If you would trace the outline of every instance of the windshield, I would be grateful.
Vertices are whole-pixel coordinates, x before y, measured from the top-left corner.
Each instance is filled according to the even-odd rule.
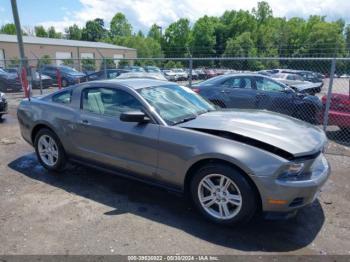
[[[190,89],[176,85],[165,85],[163,86],[150,87],[144,88],[139,90],[140,95],[152,106],[153,106],[166,123],[170,125],[174,125],[194,118],[201,114],[211,111],[215,110],[214,106],[213,106],[205,100]]]
[[[75,69],[70,67],[61,66],[60,69],[61,71],[69,73],[74,73],[79,72]]]

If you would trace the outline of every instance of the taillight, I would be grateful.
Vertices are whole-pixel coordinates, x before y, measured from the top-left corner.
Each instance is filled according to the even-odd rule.
[[[198,88],[193,88],[192,90],[197,93],[200,93],[200,89]]]

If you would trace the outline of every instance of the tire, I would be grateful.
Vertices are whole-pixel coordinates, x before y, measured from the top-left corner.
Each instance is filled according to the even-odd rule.
[[[50,130],[45,128],[40,129],[35,138],[34,145],[37,157],[41,165],[50,171],[54,171],[59,172],[63,170],[67,162],[65,152],[63,147],[57,135]],[[43,140],[53,147],[50,149],[46,148],[46,151],[49,150],[51,151],[45,156],[43,144]],[[52,154],[53,161],[50,161],[49,153]],[[50,153],[50,152],[56,151],[58,153]],[[54,142],[50,144],[50,141]]]
[[[228,165],[217,163],[211,163],[200,168],[195,174],[191,182],[190,187],[191,197],[194,204],[199,211],[201,213],[209,220],[219,224],[234,225],[246,223],[252,219],[256,212],[259,206],[257,193],[245,176],[238,170]],[[222,177],[225,185],[229,180],[230,182],[227,190],[217,191]],[[208,178],[210,179],[215,186],[211,193],[205,185]],[[211,200],[204,202],[200,200],[211,196]],[[226,205],[228,213],[224,211],[224,207],[220,208],[220,205]],[[209,204],[214,203],[207,208],[204,207],[204,204]],[[231,193],[231,198],[233,199],[228,200],[230,197],[228,193]],[[223,190],[226,187],[222,187]]]

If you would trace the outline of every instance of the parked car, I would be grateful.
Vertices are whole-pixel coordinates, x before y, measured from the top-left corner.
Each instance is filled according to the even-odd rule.
[[[127,66],[123,69],[126,69],[133,72],[145,72],[145,69],[139,66]]]
[[[87,81],[102,80],[106,78],[106,74],[107,75],[107,79],[113,79],[119,76],[120,74],[130,72],[130,70],[122,69],[106,69],[106,73],[104,70],[99,71],[86,75]]]
[[[214,71],[216,70],[210,69],[206,69],[204,70],[205,74],[205,79],[207,79],[217,76],[216,72]]]
[[[144,68],[146,72],[151,73],[161,73],[161,71],[158,67],[154,66],[145,66]]]
[[[49,88],[51,85],[52,87],[53,82],[52,78],[44,74],[41,74],[41,78],[42,86],[44,89]],[[35,72],[35,74],[32,78],[31,84],[33,89],[39,89],[40,87],[40,76],[39,72]],[[6,71],[6,72],[19,75],[19,69],[17,68],[7,68],[3,70]]]
[[[303,81],[306,81],[314,83],[319,83],[322,88],[323,84],[323,80],[324,76],[319,73],[314,72],[310,71],[302,70],[296,70],[284,69],[280,71],[282,72],[281,73],[291,74],[295,74],[301,76]]]
[[[0,120],[4,114],[7,114],[8,106],[7,98],[5,94],[1,92],[0,93]]]
[[[177,80],[182,81],[188,80],[188,76],[187,72],[183,69],[179,68],[175,68],[171,70],[177,75]]]
[[[17,73],[9,73],[5,71],[2,69],[0,69],[0,91],[3,92],[7,92],[11,91],[14,92],[18,92],[22,91],[22,87],[20,79]]]
[[[147,79],[129,79],[88,82],[38,98],[21,101],[17,113],[23,138],[34,146],[39,161],[46,169],[59,172],[63,169],[68,160],[116,172],[120,175],[150,183],[188,194],[199,211],[210,220],[222,224],[231,224],[249,221],[258,211],[291,213],[312,202],[329,175],[330,171],[328,163],[322,152],[327,140],[322,130],[299,120],[267,111],[247,110],[218,111],[209,103],[189,89],[173,83]]]
[[[41,74],[41,76],[42,88],[46,89],[52,86],[53,84],[53,79],[51,77],[44,74]],[[36,74],[35,76],[32,80],[32,88],[35,89],[39,89],[40,87],[40,74],[37,72],[34,73]]]
[[[86,80],[86,75],[82,72],[80,72],[75,69],[74,68],[62,65],[45,65],[40,69],[41,73],[50,76],[53,80],[54,83],[57,83],[57,71],[58,69],[61,75],[62,87],[67,87],[67,86],[76,84],[81,82],[85,82]]]
[[[318,123],[318,115],[322,108],[322,103],[318,97],[305,94],[300,94],[287,86],[271,78],[262,75],[250,73],[252,74],[235,74],[219,76],[210,79],[193,85],[193,90],[220,107],[227,108],[260,109],[264,109],[284,114],[312,123]]]
[[[271,75],[272,78],[289,86],[295,90],[300,93],[304,93],[313,95],[321,91],[323,84],[323,82],[319,83],[315,83],[309,82],[304,80],[303,77],[297,74],[279,73]]]
[[[328,125],[334,125],[339,127],[342,131],[350,133],[350,94],[345,94],[333,93],[331,97],[330,104],[330,108],[328,116]],[[327,96],[323,96],[322,99],[323,107],[325,110],[326,106]]]
[[[195,71],[197,70],[192,70],[191,74],[192,72],[192,80],[198,80],[199,78],[199,76],[197,72]],[[185,70],[188,76],[188,80],[190,75],[190,70],[188,69]]]
[[[202,69],[196,69],[194,70],[198,76],[198,79],[206,79],[206,74],[204,70]]]
[[[167,80],[172,81],[177,81],[178,79],[178,75],[176,73],[169,69],[165,69],[163,70],[162,71],[162,72],[166,78]]]
[[[153,79],[159,80],[168,81],[166,77],[161,73],[155,73],[137,72],[126,72],[128,73],[123,73],[118,76],[117,79],[125,79],[136,78]]]

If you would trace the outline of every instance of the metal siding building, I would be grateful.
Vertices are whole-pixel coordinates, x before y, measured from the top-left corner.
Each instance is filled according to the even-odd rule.
[[[49,55],[51,59],[59,59],[55,62],[60,63],[60,59],[78,59],[89,58],[102,59],[100,53],[107,58],[112,58],[116,60],[119,58],[137,58],[137,50],[135,49],[105,43],[73,40],[59,39],[47,38],[28,36],[23,36],[25,54],[28,59],[33,59],[40,58],[45,55]],[[16,35],[12,35],[0,34],[0,67],[5,67],[5,60],[11,60],[9,59],[19,58],[19,54]]]

